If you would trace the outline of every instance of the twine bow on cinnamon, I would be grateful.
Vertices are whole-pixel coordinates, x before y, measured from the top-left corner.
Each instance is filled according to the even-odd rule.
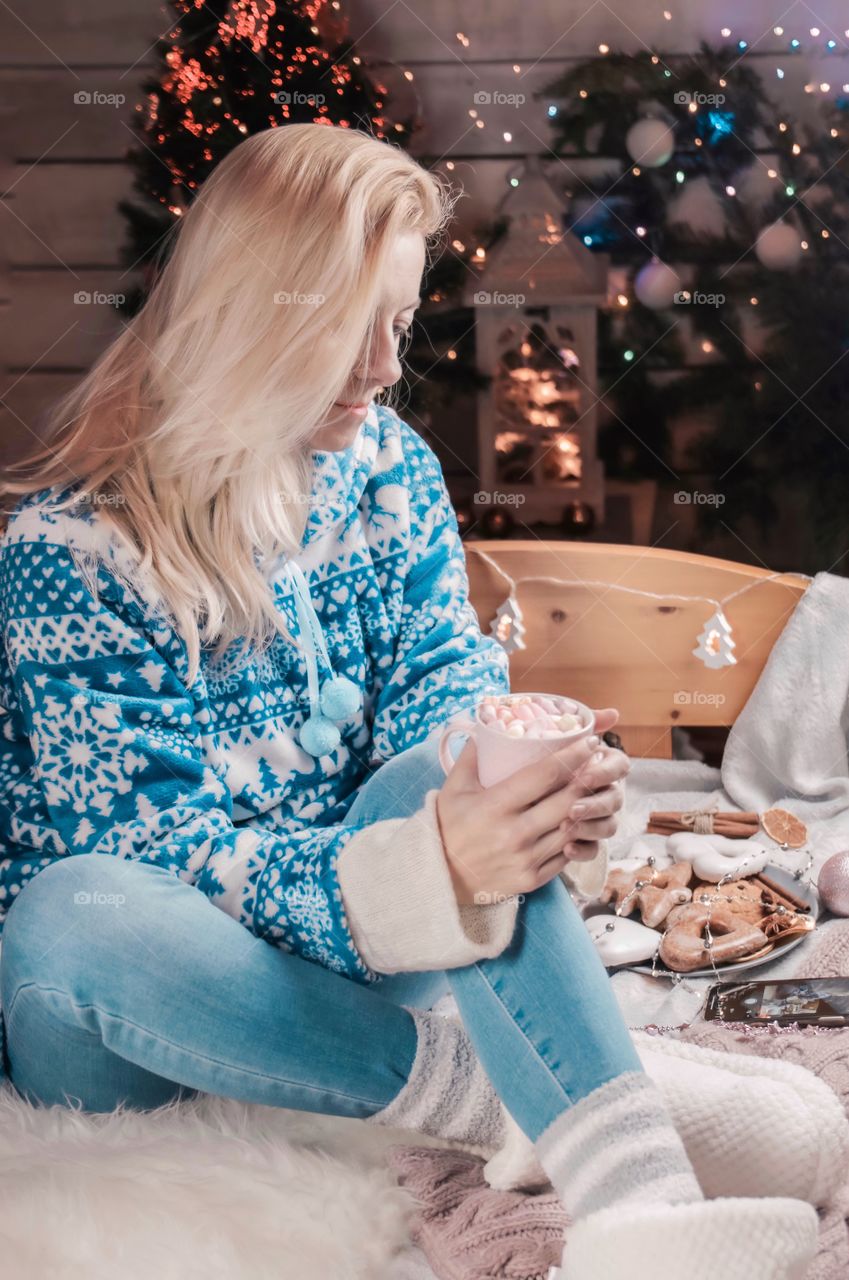
[[[697,810],[689,812],[655,812],[650,814],[647,829],[648,834],[661,834],[666,835],[684,831],[708,835],[712,834],[734,838],[745,838],[755,835],[759,829],[760,821],[758,813],[750,812],[721,812],[710,810]]]

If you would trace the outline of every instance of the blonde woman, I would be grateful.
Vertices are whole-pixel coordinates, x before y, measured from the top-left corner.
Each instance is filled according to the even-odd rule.
[[[8,1073],[18,1091],[37,1102],[148,1108],[196,1090],[257,1102],[348,1115],[497,1147],[509,1120],[517,1121],[572,1217],[564,1277],[713,1276],[716,1238],[749,1279],[796,1275],[814,1246],[816,1213],[792,1200],[705,1200],[655,1084],[644,1073],[598,957],[560,875],[603,866],[602,840],[614,832],[627,760],[596,741],[571,746],[491,792],[479,787],[471,742],[446,781],[437,765],[433,738],[448,717],[508,685],[504,652],[480,632],[470,605],[458,530],[434,453],[376,394],[401,378],[399,349],[414,320],[427,253],[446,227],[452,200],[435,178],[397,149],[350,129],[298,124],[249,138],[219,165],[182,221],[169,261],[143,308],[58,410],[50,443],[4,476],[8,522],[0,550],[3,712],[0,902],[6,915],[0,972]],[[429,1012],[436,993],[452,990],[461,1021]],[[599,712],[602,732],[617,716]]]

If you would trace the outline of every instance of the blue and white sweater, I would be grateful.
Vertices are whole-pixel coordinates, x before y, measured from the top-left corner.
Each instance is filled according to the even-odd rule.
[[[495,641],[482,635],[468,600],[464,555],[438,461],[424,441],[390,409],[372,405],[351,449],[316,454],[310,511],[297,562],[305,573],[334,667],[364,690],[364,707],[343,726],[341,745],[318,760],[304,753],[295,736],[309,713],[305,655],[281,637],[250,663],[214,666],[204,650],[198,677],[189,684],[186,645],[168,621],[151,583],[141,579],[97,506],[78,504],[68,512],[50,511],[51,489],[19,501],[0,544],[0,787],[0,917],[29,879],[57,858],[88,852],[154,862],[189,882],[257,936],[361,982],[398,969],[442,968],[498,953],[510,938],[516,909],[509,906],[456,908],[430,793],[421,814],[361,828],[341,824],[371,766],[417,744],[453,714],[487,693],[508,690],[507,656]],[[288,571],[270,578],[291,634],[298,634]]]

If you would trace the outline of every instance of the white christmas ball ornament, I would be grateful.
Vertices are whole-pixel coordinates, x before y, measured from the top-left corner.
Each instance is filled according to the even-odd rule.
[[[634,290],[639,302],[651,309],[662,309],[672,305],[676,294],[681,291],[681,280],[675,271],[665,263],[654,260],[645,265],[638,273],[634,282]]]
[[[635,163],[649,167],[659,167],[667,163],[673,154],[675,142],[673,129],[662,120],[654,118],[644,118],[636,122],[629,130],[626,136],[625,143],[628,153]]]
[[[799,233],[793,226],[787,223],[777,222],[766,227],[758,235],[755,248],[757,259],[766,267],[772,269],[789,269],[796,265],[802,252]]]

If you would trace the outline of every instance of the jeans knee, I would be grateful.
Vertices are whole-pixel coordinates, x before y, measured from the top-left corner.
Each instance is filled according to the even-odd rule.
[[[41,981],[49,981],[52,972],[67,977],[74,967],[77,958],[90,950],[91,939],[97,938],[98,946],[108,946],[116,911],[126,900],[134,865],[107,855],[81,854],[63,856],[37,874],[20,892],[9,910],[2,932],[2,967],[5,983],[13,973],[25,981],[36,973]],[[104,908],[93,916],[90,911],[95,906]]]
[[[95,854],[64,855],[38,873],[21,891],[10,908],[3,931],[3,945],[7,940],[7,931],[14,933],[27,922],[34,912],[43,919],[54,914],[65,918],[72,907],[87,904],[104,895],[119,896],[123,882],[124,864],[115,858]]]
[[[400,782],[402,777],[407,788],[417,790],[423,800],[428,790],[441,787],[445,779],[445,774],[439,761],[438,748],[439,736],[431,734],[427,739],[408,748],[387,762],[382,769],[390,771],[385,777],[396,776]]]
[[[432,735],[427,739],[409,748],[383,763],[362,786],[345,820],[349,823],[372,823],[388,818],[410,816],[423,806],[427,792],[441,787],[445,776],[439,763],[437,736]]]

